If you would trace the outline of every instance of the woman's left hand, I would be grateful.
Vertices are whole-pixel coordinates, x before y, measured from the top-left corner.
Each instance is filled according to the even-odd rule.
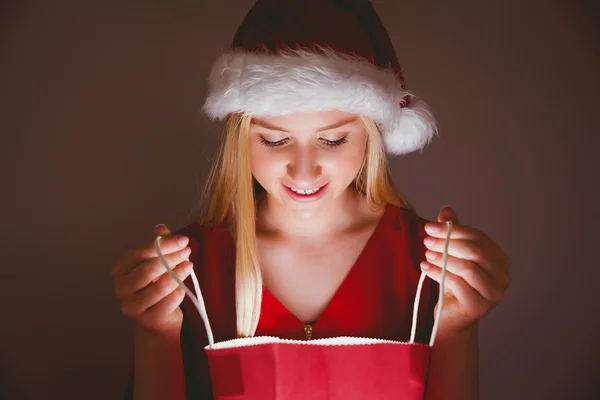
[[[444,285],[444,301],[439,328],[438,335],[451,335],[461,333],[475,324],[500,302],[511,281],[509,273],[510,265],[510,258],[497,243],[480,230],[466,225],[459,225],[458,218],[454,210],[448,205],[439,210],[438,223],[430,222],[425,225],[425,229],[429,236],[423,241],[428,250],[426,254],[427,260],[421,263],[422,269],[428,277],[440,283],[443,263],[443,252],[448,229],[446,221],[451,221],[453,225],[448,247],[447,267]]]

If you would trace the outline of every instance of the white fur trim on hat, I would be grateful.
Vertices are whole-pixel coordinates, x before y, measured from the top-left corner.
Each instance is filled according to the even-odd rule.
[[[321,49],[321,53],[305,50],[289,49],[275,54],[231,50],[220,55],[214,64],[209,76],[209,92],[203,109],[211,118],[222,119],[231,113],[236,112],[262,117],[287,115],[297,112],[313,112],[331,110],[340,110],[370,117],[380,125],[387,151],[393,154],[404,154],[417,150],[423,150],[437,132],[435,119],[427,105],[402,88],[402,82],[391,69],[383,69],[362,58],[339,53],[329,49]],[[401,100],[406,94],[412,97],[409,107],[400,107]]]

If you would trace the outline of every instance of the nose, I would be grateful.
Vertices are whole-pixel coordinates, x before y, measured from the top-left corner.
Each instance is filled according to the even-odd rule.
[[[318,150],[313,146],[303,146],[301,147],[297,147],[290,156],[291,156],[287,166],[287,172],[289,179],[298,186],[307,188],[318,181],[322,173],[322,168],[318,158]]]

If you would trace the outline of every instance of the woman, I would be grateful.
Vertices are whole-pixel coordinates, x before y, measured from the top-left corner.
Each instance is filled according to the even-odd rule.
[[[368,0],[284,2],[258,1],[237,30],[232,49],[221,55],[213,67],[205,110],[211,117],[228,119],[223,141],[208,182],[209,204],[197,220],[173,234],[164,226],[155,227],[154,236],[162,236],[161,251],[178,276],[191,288],[188,277],[193,269],[199,280],[216,341],[263,335],[305,340],[337,336],[377,337],[403,341],[408,338],[417,283],[422,270],[430,279],[424,283],[417,320],[417,341],[426,342],[431,335],[447,220],[455,224],[449,243],[444,306],[432,355],[425,398],[432,399],[475,399],[478,395],[477,323],[500,300],[510,281],[508,255],[491,239],[481,231],[460,224],[452,208],[443,207],[436,223],[426,223],[392,185],[384,153],[399,155],[424,148],[436,133],[435,122],[428,107],[407,90],[390,40]],[[132,384],[133,398],[212,398],[211,382],[204,350],[207,341],[202,322],[181,288],[165,271],[150,241],[122,255],[113,269],[116,294],[123,304],[123,313],[135,321],[135,358]]]

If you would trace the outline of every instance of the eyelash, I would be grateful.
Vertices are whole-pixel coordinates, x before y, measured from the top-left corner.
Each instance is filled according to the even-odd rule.
[[[288,139],[284,139],[276,142],[272,142],[268,141],[261,137],[260,140],[262,144],[268,147],[280,147],[284,145]],[[347,142],[346,136],[342,138],[335,141],[332,141],[324,140],[325,144],[330,147],[336,147],[341,145]]]

